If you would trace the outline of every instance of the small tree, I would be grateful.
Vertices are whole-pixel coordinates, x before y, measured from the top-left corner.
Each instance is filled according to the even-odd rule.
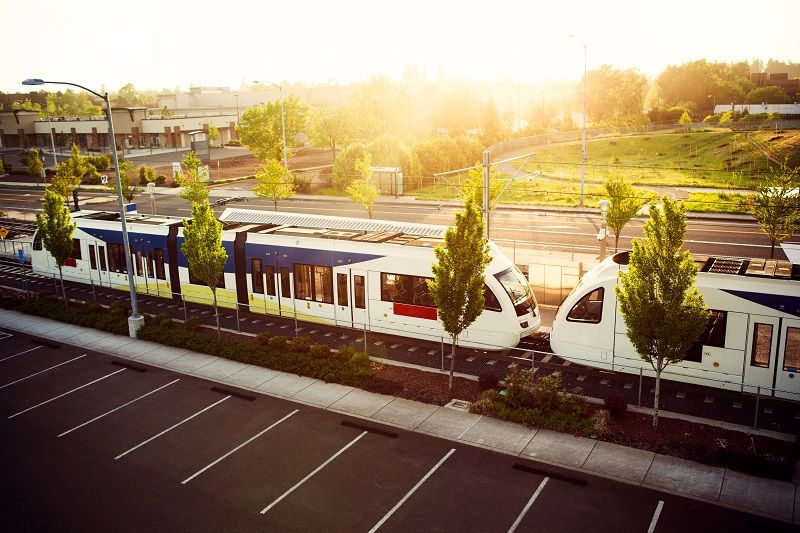
[[[688,130],[692,122],[692,119],[687,110],[684,110],[678,121],[679,125],[680,125],[685,129],[683,130]]]
[[[63,298],[66,306],[67,300],[63,279],[62,267],[73,252],[73,233],[76,227],[75,223],[71,222],[69,209],[65,204],[61,193],[50,187],[46,187],[41,213],[36,215],[35,221],[39,237],[41,237],[43,245],[53,257],[58,267]]]
[[[55,170],[54,183],[58,182],[56,186],[59,193],[68,198],[73,188],[81,184],[83,177],[88,174],[91,178],[99,178],[99,174],[96,169],[89,161],[87,157],[81,155],[80,149],[77,145],[73,144],[71,148],[71,154],[70,158],[57,164]]]
[[[745,200],[747,209],[758,222],[762,231],[769,237],[771,244],[771,251],[770,258],[774,258],[775,245],[792,236],[796,225],[800,224],[800,175],[797,169],[791,170],[784,164],[779,171],[773,172],[769,178],[757,187],[757,193]]]
[[[39,150],[35,148],[31,148],[23,159],[27,172],[33,176],[40,177],[44,176],[44,165],[41,158]]]
[[[446,230],[444,239],[446,244],[435,248],[436,263],[431,267],[435,278],[428,282],[428,288],[438,310],[438,317],[447,333],[451,336],[451,353],[449,386],[451,390],[458,337],[481,313],[484,307],[484,270],[491,260],[488,245],[484,237],[484,224],[479,210],[472,201],[467,201],[464,212],[457,212],[455,216],[455,228],[451,227]]]
[[[189,269],[193,277],[208,286],[212,291],[218,334],[220,330],[216,290],[224,276],[224,269],[228,256],[226,251],[222,244],[222,223],[217,221],[207,198],[200,203],[193,203],[192,208],[192,221],[183,221],[184,229],[183,235],[184,241],[180,249],[187,260]]]
[[[644,224],[644,238],[634,239],[627,272],[620,272],[620,281],[614,288],[627,329],[627,335],[640,357],[654,369],[656,375],[654,404],[653,427],[657,430],[661,374],[668,365],[682,361],[690,347],[697,341],[707,324],[710,314],[695,284],[697,269],[688,251],[682,251],[686,226],[686,219],[683,207],[665,196],[662,200],[662,208],[651,204],[649,220]]]
[[[208,128],[208,130],[207,134],[210,144],[211,144],[220,138],[220,133],[218,129],[214,124],[210,124]]]
[[[333,162],[336,163],[336,157],[337,145],[345,145],[350,141],[353,136],[353,125],[351,113],[347,107],[343,106],[333,108],[324,107],[316,110],[312,116],[311,128],[309,134],[310,139],[314,146],[322,148],[330,148]]]
[[[201,203],[209,198],[209,191],[206,183],[200,180],[198,171],[201,161],[194,151],[190,151],[182,160],[183,165],[187,168],[186,172],[178,172],[175,177],[176,182],[184,189],[178,193],[178,197],[193,203]]]
[[[124,159],[119,161],[119,169],[121,190],[123,198],[129,203],[133,201],[134,197],[142,191],[142,188],[138,187],[130,175],[130,171],[133,166],[129,161]],[[112,191],[116,191],[116,185],[112,179],[107,186],[108,189]]]
[[[610,202],[609,208],[606,217],[606,225],[614,232],[615,238],[614,247],[617,251],[619,238],[622,230],[632,218],[636,216],[642,204],[635,194],[634,188],[621,177],[611,177],[604,185],[605,192]]]
[[[289,170],[285,168],[276,159],[271,159],[268,163],[260,165],[257,169],[255,175],[257,184],[254,190],[255,194],[259,197],[272,200],[274,205],[274,210],[277,211],[277,205],[278,201],[290,198],[293,194],[295,189],[294,180]]]
[[[372,219],[375,201],[379,194],[379,190],[372,182],[372,174],[371,159],[368,153],[364,159],[356,162],[356,169],[362,177],[353,181],[346,188],[347,193],[354,202],[361,204],[365,207],[369,218]]]
[[[467,179],[462,183],[461,191],[465,204],[472,200],[482,211],[484,186],[483,167],[477,167],[469,170]],[[495,203],[499,197],[503,190],[503,183],[499,180],[493,168],[491,168],[489,178],[489,188],[488,192],[489,198],[489,210],[494,209]]]

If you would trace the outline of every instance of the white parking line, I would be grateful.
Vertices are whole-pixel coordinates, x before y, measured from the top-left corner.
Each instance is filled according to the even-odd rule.
[[[234,453],[251,442],[298,412],[300,411],[296,409],[290,413],[249,439],[223,455],[205,467],[195,473],[181,482],[181,484],[185,484]]]
[[[426,474],[384,517],[368,532],[373,533],[379,529],[413,494],[455,451],[455,449],[450,449],[450,451],[432,468]]]
[[[126,403],[97,416],[94,418],[70,429],[58,435],[59,438],[65,435],[83,427],[131,404],[137,401],[163,389],[179,381],[179,379],[175,379],[175,380],[147,393],[136,398]]]
[[[83,357],[87,356],[89,354],[84,354],[64,362],[58,364],[20,379],[14,381],[0,386],[0,389],[2,389],[12,385],[28,379],[43,373],[61,366],[74,361]]]
[[[263,514],[266,513],[305,482],[312,477],[354,444],[369,432],[364,430],[362,433],[351,441],[313,471],[307,475],[301,480],[266,507],[259,513]]]
[[[664,505],[664,501],[659,501],[651,521],[650,525],[648,529],[648,533],[653,533],[657,524],[659,517]]]
[[[16,413],[7,417],[10,419],[34,409],[58,399],[79,390],[105,379],[125,370],[125,368],[122,368],[95,380],[75,388],[67,392],[61,394],[57,396]]]
[[[199,411],[150,438],[125,451],[114,458],[115,460],[119,459],[163,435],[190,420],[230,398],[232,396],[225,396],[225,397]]]
[[[37,349],[41,348],[42,346],[41,345],[35,347],[16,354],[0,359],[0,362],[8,360],[23,354],[28,353]]]
[[[517,518],[508,531],[508,533],[513,533],[519,525],[526,514],[543,489],[550,477],[545,477],[540,484]]]

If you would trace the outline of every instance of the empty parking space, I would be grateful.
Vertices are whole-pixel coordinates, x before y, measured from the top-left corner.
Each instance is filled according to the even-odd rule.
[[[0,392],[0,471],[4,472],[0,501],[7,502],[4,523],[12,530],[72,531],[149,529],[199,531],[499,531],[698,531],[707,527],[702,517],[711,516],[729,532],[764,526],[764,521],[725,509],[536,463],[462,444],[357,419],[88,351],[76,352],[44,346],[3,362],[18,365],[11,380],[20,380]],[[8,356],[35,346],[20,334]]]

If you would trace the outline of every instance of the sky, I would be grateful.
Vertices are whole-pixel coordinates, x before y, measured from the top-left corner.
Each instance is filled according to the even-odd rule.
[[[0,63],[0,92],[25,92],[21,80],[28,78],[75,82],[92,89],[114,91],[130,81],[138,89],[186,89],[191,86],[226,86],[237,90],[241,84],[263,79],[274,83],[349,84],[383,74],[399,81],[406,66],[420,68],[432,81],[444,76],[488,82],[506,80],[521,83],[578,80],[583,75],[584,43],[589,70],[608,63],[617,68],[636,68],[652,78],[668,65],[699,59],[733,61],[772,58],[800,63],[800,0],[762,0],[756,3],[739,0],[589,0],[493,0],[337,0],[276,1],[272,0],[138,0],[131,2],[108,0],[0,0],[0,37],[3,51]]]

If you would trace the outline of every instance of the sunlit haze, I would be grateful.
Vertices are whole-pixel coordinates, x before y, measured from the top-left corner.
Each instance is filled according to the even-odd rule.
[[[652,78],[668,65],[699,59],[732,61],[773,58],[784,61],[800,61],[800,4],[797,0],[731,1],[679,1],[661,2],[624,0],[588,1],[565,0],[549,2],[517,1],[494,2],[425,0],[268,2],[260,1],[163,1],[113,2],[94,0],[28,0],[4,0],[0,24],[3,46],[0,91],[24,91],[21,80],[31,77],[78,82],[91,88],[114,90],[131,81],[139,89],[183,88],[200,85],[237,87],[252,80],[349,84],[382,74],[399,80],[407,66],[415,67],[434,81],[443,76],[483,81],[536,82],[579,79],[583,72],[583,45],[568,35],[575,34],[587,44],[588,69],[607,63],[619,68],[637,68]]]

